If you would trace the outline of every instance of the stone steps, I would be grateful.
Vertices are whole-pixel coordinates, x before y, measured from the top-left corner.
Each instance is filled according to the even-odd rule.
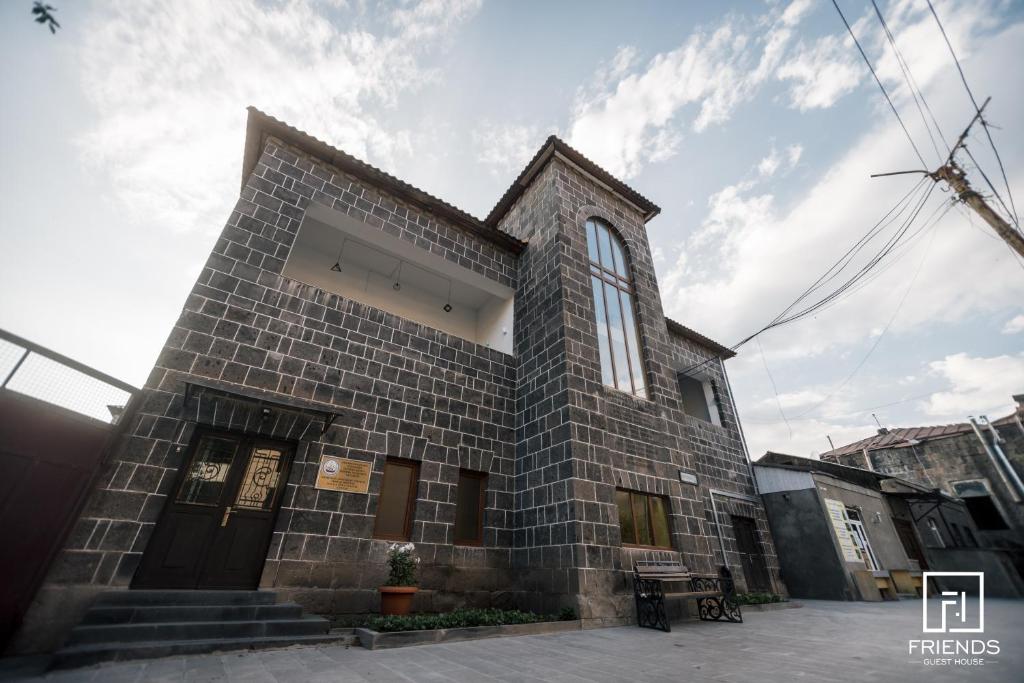
[[[187,640],[173,641],[83,645],[66,647],[55,653],[51,668],[56,669],[76,668],[106,662],[165,657],[228,651],[281,648],[299,645],[329,644],[334,645],[355,645],[359,640],[351,633],[338,634],[330,633],[319,635],[253,638]]]
[[[263,591],[234,591],[130,590],[104,592],[87,611],[81,623],[71,631],[64,646],[54,654],[53,668],[67,668],[103,662],[230,650],[283,647],[295,644],[351,644],[357,641],[351,630],[331,633],[329,622],[321,617],[304,615],[300,605],[293,603],[276,603],[276,593]]]
[[[298,619],[302,617],[302,607],[295,603],[282,603],[270,605],[154,605],[131,606],[125,605],[109,606],[97,605],[92,607],[83,618],[82,625],[185,622],[212,621],[232,621]]]

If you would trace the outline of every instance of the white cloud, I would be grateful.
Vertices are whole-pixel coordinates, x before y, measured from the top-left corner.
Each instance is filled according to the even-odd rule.
[[[378,36],[360,28],[358,18],[325,13],[310,0],[258,3],[233,0],[162,3],[151,0],[105,6],[91,20],[79,53],[82,86],[95,108],[96,123],[80,143],[87,161],[109,174],[111,190],[136,223],[175,230],[219,231],[237,192],[246,105],[253,105],[373,163],[387,167],[411,153],[409,132],[388,130],[379,117],[404,94],[420,87],[433,75],[419,64],[419,54],[443,42],[448,32],[472,13],[476,3],[432,0],[399,6],[390,19],[397,33]]]
[[[754,18],[731,16],[714,29],[699,29],[674,50],[658,54],[641,71],[630,71],[636,56],[635,51],[618,52],[610,65],[599,69],[593,85],[579,91],[569,132],[570,142],[614,174],[626,178],[636,175],[645,164],[669,158],[678,151],[684,127],[677,120],[685,106],[694,105],[696,110],[690,127],[698,133],[711,126],[728,120],[737,106],[751,98],[778,67],[793,36],[795,27],[813,5],[807,0],[797,0],[784,8],[770,8],[766,14]]]
[[[795,144],[787,147],[782,151],[777,150],[773,145],[771,151],[758,163],[757,168],[758,173],[763,177],[769,177],[774,175],[781,168],[787,171],[791,169],[798,163],[803,153],[803,145]]]
[[[961,421],[967,416],[987,414],[992,419],[1012,412],[1014,404],[1011,396],[1024,391],[1024,352],[1016,355],[1003,355],[992,357],[973,357],[965,353],[954,354],[929,364],[930,371],[945,379],[952,385],[949,390],[936,393],[931,396],[925,409],[927,414],[946,420]]]
[[[858,56],[851,40],[829,35],[816,40],[809,46],[801,42],[795,56],[780,66],[775,75],[780,79],[791,82],[789,93],[791,104],[802,111],[815,108],[828,108],[858,85],[865,69]]]
[[[911,162],[900,126],[880,112],[877,126],[868,129],[790,205],[780,206],[773,194],[759,191],[750,179],[725,187],[710,198],[707,216],[685,245],[686,261],[661,274],[663,301],[667,314],[730,345],[769,321],[856,241],[910,188],[914,180],[883,182],[868,177],[879,169],[907,167]],[[892,336],[924,325],[962,320],[965,316],[1018,305],[1024,294],[1020,271],[1006,247],[971,230],[963,215],[952,210],[935,226],[933,238],[915,240],[892,267],[876,269],[874,278],[833,308],[763,339],[768,356],[798,358],[836,348],[850,347],[884,328],[932,239],[921,274],[888,335]],[[926,92],[939,119],[951,119],[962,110],[954,71]],[[1013,57],[1015,41],[1024,40],[1024,24],[1019,24],[995,38],[989,64]],[[1003,150],[1012,182],[1024,173],[1017,144],[1008,139]],[[1004,98],[1001,116],[1008,120],[1024,119],[1024,97]],[[918,220],[919,226],[948,195],[936,191]],[[988,64],[984,62],[974,65],[980,74]]]
[[[400,36],[403,41],[433,40],[446,35],[452,30],[470,18],[479,10],[482,0],[405,0],[401,6],[391,12],[391,24],[400,30]]]
[[[477,151],[477,160],[489,168],[492,173],[503,176],[513,172],[518,172],[539,148],[546,137],[545,131],[537,125],[502,124],[491,121],[484,121],[472,131],[472,139]]]
[[[1024,314],[1020,314],[1007,321],[1001,330],[1002,334],[1015,334],[1024,332]]]
[[[744,347],[729,369],[752,451],[787,450],[800,454],[824,450],[828,432],[838,444],[871,435],[875,428],[858,412],[873,404],[883,408],[879,418],[912,425],[964,419],[969,412],[1001,414],[1010,406],[1010,393],[1024,390],[1019,355],[977,365],[979,377],[1008,376],[989,391],[967,381],[966,361],[952,357],[939,366],[895,365],[892,359],[930,353],[928,347],[916,352],[905,348],[910,335],[923,344],[930,330],[935,336],[933,359],[949,352],[942,347],[944,331],[981,315],[1011,311],[1017,313],[1024,294],[1020,268],[1002,243],[982,236],[961,212],[951,210],[937,225],[877,271],[874,279],[815,316],[764,335],[761,341],[784,404],[815,393],[833,397],[804,416],[814,404],[786,409],[790,427],[783,424],[757,348]],[[666,314],[728,345],[766,324],[843,253],[909,189],[914,181],[880,182],[867,176],[881,169],[912,168],[915,162],[900,128],[889,112],[879,106],[870,125],[861,127],[844,152],[785,203],[759,186],[768,178],[761,171],[781,172],[781,160],[776,158],[712,195],[706,215],[682,246],[683,258],[658,271]],[[965,64],[976,92],[1000,92],[998,120],[1024,120],[1024,95],[1004,89],[1000,66],[1020,60],[1024,24],[1018,22],[987,38],[983,47]],[[943,122],[969,120],[959,76],[948,66],[921,85],[937,118]],[[1024,184],[1024,148],[1018,138],[1000,135],[999,142],[1012,187]],[[895,311],[920,263],[920,273],[889,331],[863,367],[854,372]],[[974,22],[972,30],[956,29],[956,35],[975,35],[984,22],[975,18],[973,5],[960,14],[950,12],[950,23]],[[936,191],[917,225],[949,196]],[[947,378],[942,371],[957,377],[959,383],[936,393],[936,382]],[[888,369],[886,375],[872,374],[879,366]],[[920,142],[924,131],[911,131]],[[1004,329],[1017,329],[1011,320]]]

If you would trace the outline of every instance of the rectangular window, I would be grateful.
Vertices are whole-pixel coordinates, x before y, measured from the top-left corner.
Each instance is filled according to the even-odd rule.
[[[688,415],[719,426],[722,424],[713,388],[710,383],[684,374],[680,372],[677,377],[683,405],[683,409]]]
[[[623,544],[671,549],[670,530],[668,515],[669,503],[664,497],[617,489],[615,495]]]
[[[461,545],[481,545],[483,541],[483,521],[486,498],[486,488],[487,474],[462,470],[459,474],[456,505],[456,518],[454,532],[454,543]]]
[[[970,481],[956,482],[952,483],[955,493],[963,500],[972,519],[979,530],[1006,530],[1008,526],[998,507],[993,500],[987,484],[984,480],[968,480]]]
[[[414,462],[387,460],[385,464],[374,529],[374,537],[389,540],[407,540],[411,539],[412,521],[418,478],[418,464]]]

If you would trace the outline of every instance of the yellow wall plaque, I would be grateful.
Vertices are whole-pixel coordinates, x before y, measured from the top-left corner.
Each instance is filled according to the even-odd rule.
[[[317,489],[367,494],[371,470],[371,462],[341,458],[334,456],[322,455],[315,486]]]

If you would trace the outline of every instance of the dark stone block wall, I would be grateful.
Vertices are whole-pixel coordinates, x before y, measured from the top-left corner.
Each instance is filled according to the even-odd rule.
[[[377,588],[386,576],[386,541],[371,539],[383,465],[388,456],[421,462],[412,536],[422,563],[417,610],[444,610],[456,604],[515,605],[511,571],[516,373],[514,357],[280,276],[308,202],[324,203],[507,286],[516,287],[517,257],[271,139],[211,254],[142,391],[142,403],[38,595],[20,649],[47,649],[75,621],[96,592],[129,584],[184,459],[195,425],[251,431],[299,443],[260,583],[318,613],[334,614],[377,610]],[[333,404],[340,417],[322,438],[320,418],[278,409],[264,420],[250,404],[202,396],[183,406],[183,381],[191,376]],[[452,546],[456,487],[460,467],[489,473],[483,547]],[[321,491],[313,487],[322,453],[373,461],[369,495]]]
[[[710,511],[709,488],[725,490],[756,500],[721,364],[707,364],[722,398],[723,428],[700,422],[683,414],[675,372],[714,353],[668,332],[643,219],[638,210],[557,155],[538,173],[500,221],[500,230],[529,243],[519,255],[402,201],[270,137],[141,394],[141,404],[37,598],[20,650],[50,649],[98,591],[128,586],[181,467],[196,425],[254,432],[299,444],[260,583],[320,614],[375,612],[388,542],[371,539],[384,462],[390,456],[420,462],[412,539],[422,560],[417,610],[442,611],[461,604],[507,606],[550,612],[569,605],[593,625],[628,622],[634,612],[630,571],[634,559],[679,559],[695,570],[712,573],[722,563]],[[281,276],[306,207],[314,200],[516,290],[513,357]],[[636,291],[637,314],[649,399],[636,398],[602,385],[584,226],[595,215],[613,227],[625,244]],[[614,498],[616,486],[669,497],[673,551],[622,548]],[[190,377],[330,404],[340,416],[323,436],[316,415],[277,407],[266,417],[251,404],[203,392],[185,405],[182,382]],[[453,546],[455,491],[459,468],[488,472],[483,546]],[[323,453],[373,461],[369,495],[315,490],[317,465]],[[775,554],[759,502],[718,499],[724,513],[754,517],[779,592]],[[724,524],[729,563],[742,581],[731,531]],[[680,472],[698,476],[698,486],[680,482]]]
[[[679,559],[697,571],[714,572],[721,563],[715,556],[707,488],[715,487],[750,495],[752,503],[724,502],[724,513],[746,514],[756,519],[772,574],[777,579],[778,573],[765,516],[755,497],[734,417],[724,428],[698,426],[682,412],[676,372],[690,362],[712,355],[710,351],[692,349],[671,336],[667,329],[646,231],[639,211],[558,157],[532,182],[531,193],[555,196],[551,201],[526,194],[500,224],[503,229],[531,243],[521,260],[520,296],[532,278],[542,278],[550,291],[549,343],[527,347],[547,360],[563,365],[568,408],[546,423],[556,445],[566,433],[570,441],[558,453],[571,452],[570,468],[560,467],[556,476],[568,482],[570,502],[567,541],[573,544],[571,558],[577,577],[579,615],[596,623],[613,623],[632,616],[632,586],[628,572],[637,559]],[[597,216],[613,227],[625,245],[636,292],[637,313],[649,399],[640,399],[602,385],[586,247],[585,222]],[[622,548],[614,496],[616,486],[669,497],[673,552]],[[520,350],[520,412],[529,411],[536,401],[552,412],[563,405],[561,389],[532,397],[523,385],[529,359]],[[517,432],[517,467],[522,453],[524,467],[543,465],[532,459],[533,449],[523,447],[523,434]],[[679,473],[698,474],[699,486],[681,483]],[[541,221],[523,218],[530,209],[541,211]],[[729,562],[739,576],[739,558],[730,553]]]
[[[951,483],[966,480],[987,479],[995,503],[1009,526],[1006,530],[978,530],[979,540],[985,546],[1014,550],[1018,567],[1024,576],[1024,507],[1016,502],[1000,471],[996,467],[973,431],[966,432],[944,438],[926,440],[912,448],[880,448],[869,451],[870,466],[877,472],[910,480],[929,487],[935,487],[952,496],[958,495]],[[1024,434],[1014,421],[996,427],[1001,439],[1000,447],[1020,477],[1024,477]],[[866,467],[863,452],[823,457],[829,461],[855,467]]]

